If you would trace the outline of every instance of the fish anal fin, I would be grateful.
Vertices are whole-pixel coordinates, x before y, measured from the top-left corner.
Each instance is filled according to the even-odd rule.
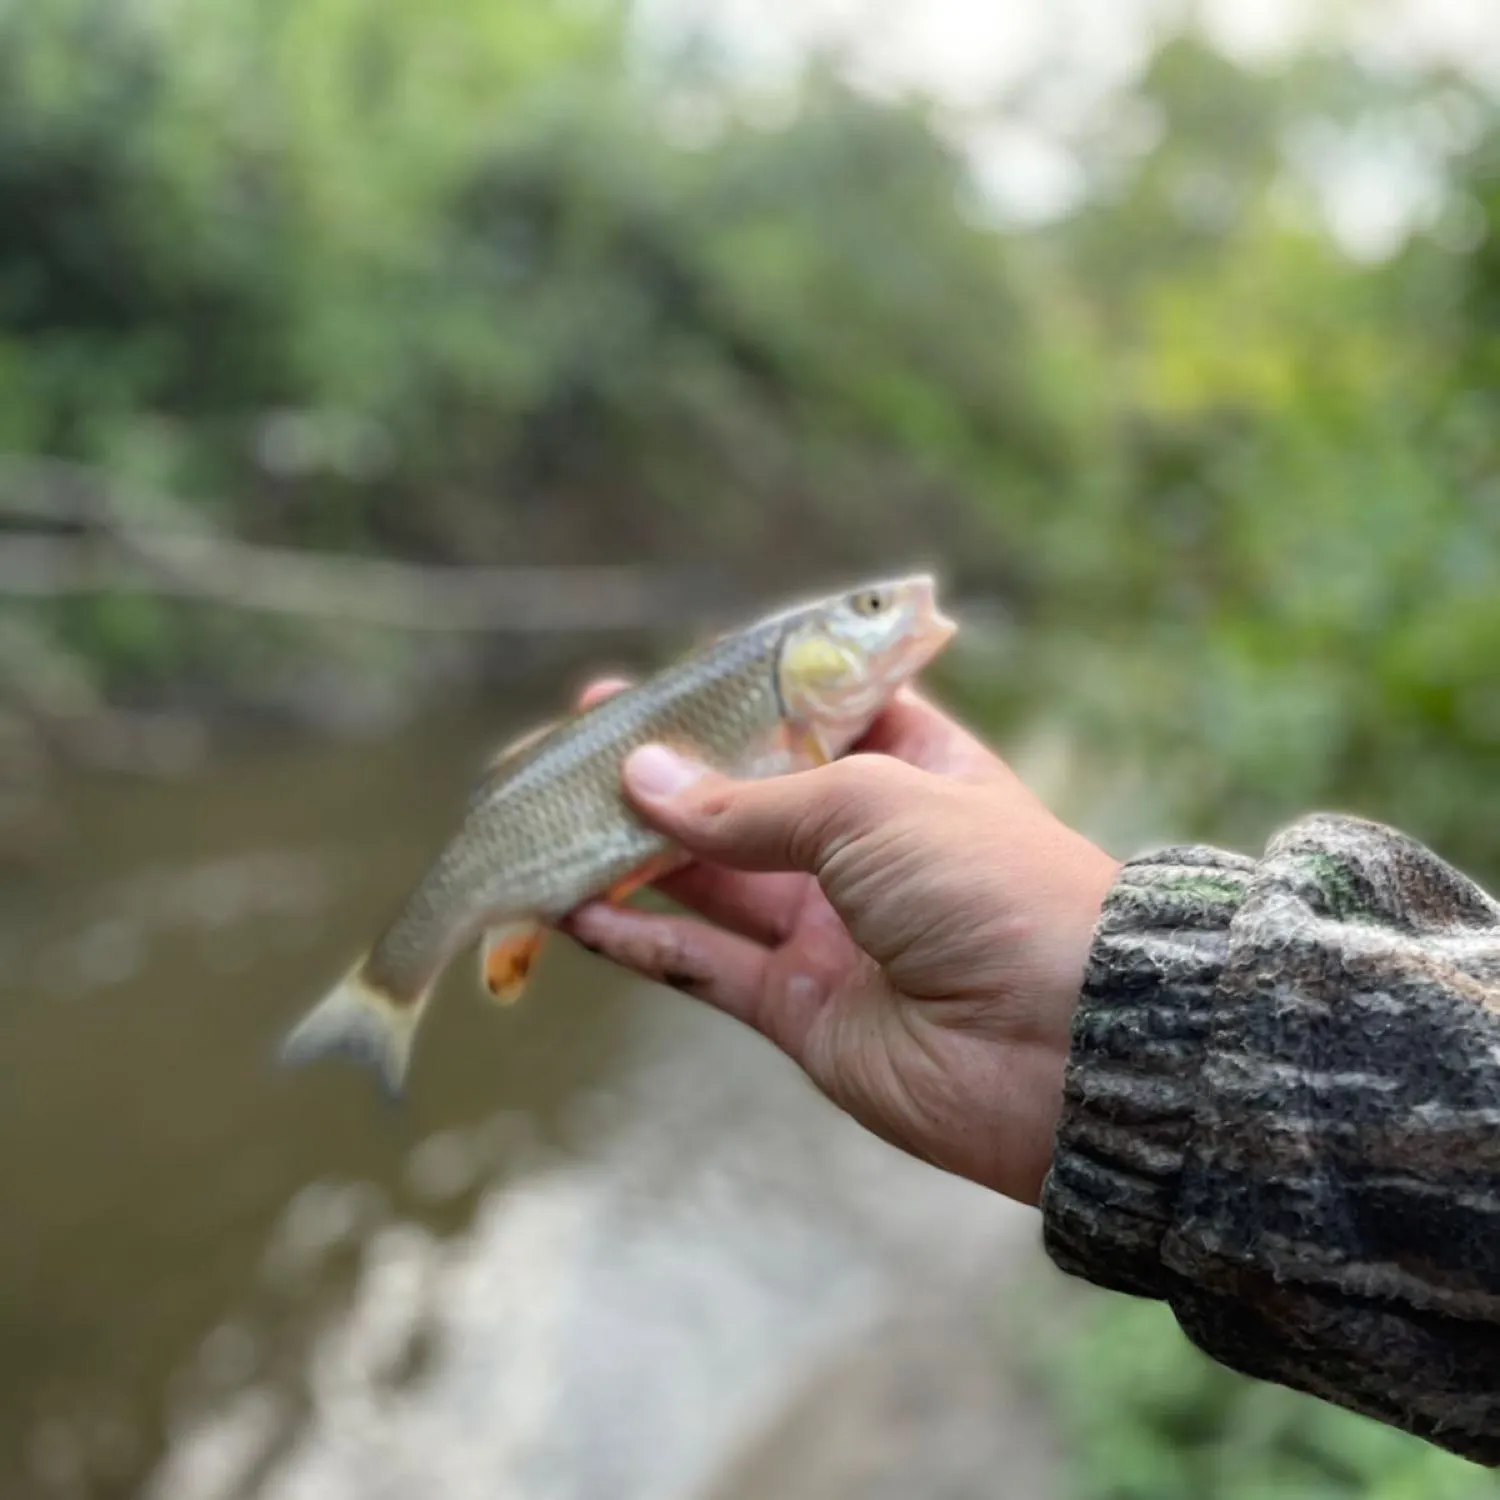
[[[521,998],[544,943],[545,929],[536,919],[524,918],[487,930],[482,943],[480,967],[483,986],[494,1002],[503,1006],[513,1005]]]

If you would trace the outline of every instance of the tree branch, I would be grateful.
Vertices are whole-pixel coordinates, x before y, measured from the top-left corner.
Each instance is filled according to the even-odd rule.
[[[245,610],[427,632],[552,633],[640,629],[711,617],[725,604],[725,580],[705,570],[670,570],[625,566],[432,566],[245,543],[217,533],[179,501],[115,489],[90,469],[57,461],[0,458],[0,515],[9,521],[67,530],[54,534],[0,530],[0,597],[43,599],[131,591],[206,602]]]

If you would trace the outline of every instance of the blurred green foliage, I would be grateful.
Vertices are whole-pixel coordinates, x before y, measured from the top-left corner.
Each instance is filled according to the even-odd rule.
[[[1100,355],[1112,404],[1098,532],[1109,555],[1084,559],[1075,587],[1058,591],[1062,637],[1082,620],[1108,642],[1085,700],[1099,740],[1131,747],[1178,787],[1193,831],[1248,840],[1313,804],[1364,812],[1402,824],[1490,878],[1500,869],[1500,785],[1491,772],[1500,742],[1500,681],[1486,643],[1500,637],[1500,495],[1495,401],[1497,197],[1493,187],[1497,102],[1436,76],[1401,90],[1323,57],[1272,80],[1245,73],[1181,40],[1161,52],[1141,88],[1163,131],[1122,192],[1066,225],[1107,330]],[[1453,144],[1447,199],[1430,228],[1391,263],[1359,267],[1297,218],[1276,149],[1309,133],[1376,119]]]
[[[934,561],[960,593],[1003,596],[1019,626],[1003,684],[970,684],[969,704],[989,720],[1046,709],[1110,759],[1149,767],[1186,833],[1252,841],[1309,805],[1337,805],[1397,821],[1487,877],[1500,873],[1499,678],[1500,487],[1495,415],[1500,272],[1495,101],[1447,76],[1392,83],[1328,49],[1269,74],[1239,68],[1188,34],[1163,42],[1138,85],[1072,142],[1091,190],[1064,223],[1027,231],[997,226],[927,110],[865,99],[816,72],[770,114],[710,60],[649,69],[631,60],[628,12],[611,5],[216,0],[210,5],[0,1],[0,447],[70,458],[175,497],[243,536],[428,559],[668,562],[730,558],[763,591],[886,562]],[[268,662],[299,649],[297,631],[183,606],[110,599],[48,605],[46,622],[112,693],[242,693]],[[1396,260],[1367,267],[1344,257],[1288,184],[1292,146],[1373,121],[1447,141],[1446,207]]]
[[[1500,1485],[1490,1472],[1364,1418],[1274,1385],[1246,1380],[1225,1370],[1189,1345],[1163,1304],[1100,1293],[1088,1299],[1082,1331],[1056,1350],[1045,1373],[1065,1450],[1073,1456],[1072,1500],[1494,1500]]]
[[[1025,232],[997,227],[923,109],[871,102],[814,73],[770,120],[708,64],[649,72],[629,62],[628,14],[611,6],[319,1],[150,7],[95,0],[3,1],[0,40],[0,447],[71,458],[172,496],[246,537],[437,559],[683,561],[730,558],[762,590],[914,556],[939,564],[960,592],[1004,596],[1020,626],[1004,684],[972,684],[970,705],[988,718],[1046,708],[1110,758],[1149,766],[1187,833],[1249,840],[1308,806],[1336,804],[1399,822],[1487,876],[1498,872],[1500,692],[1490,646],[1500,632],[1500,508],[1495,411],[1499,278],[1495,103],[1443,76],[1393,86],[1329,51],[1270,75],[1240,69],[1186,34],[1162,45],[1137,88],[1073,142],[1092,190],[1063,224]],[[1445,210],[1394,262],[1364,267],[1345,258],[1287,190],[1287,143],[1374,117],[1458,136]],[[299,650],[297,632],[210,611],[121,599],[48,605],[47,623],[111,692],[244,692],[268,660]]]

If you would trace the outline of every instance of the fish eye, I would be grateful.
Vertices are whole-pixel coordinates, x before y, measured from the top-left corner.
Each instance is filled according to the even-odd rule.
[[[867,590],[853,595],[852,606],[859,615],[869,616],[880,614],[889,607],[890,601],[889,590]]]

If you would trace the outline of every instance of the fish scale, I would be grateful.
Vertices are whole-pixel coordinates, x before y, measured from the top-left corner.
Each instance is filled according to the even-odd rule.
[[[729,774],[745,774],[763,765],[782,724],[774,674],[779,632],[768,629],[726,641],[633,690],[611,697],[528,747],[490,789],[480,790],[471,814],[476,819],[475,860],[494,875],[477,888],[476,913],[517,902],[539,915],[560,918],[601,887],[611,885],[665,846],[665,841],[642,826],[620,796],[620,762],[634,749],[654,741],[670,744]]]

